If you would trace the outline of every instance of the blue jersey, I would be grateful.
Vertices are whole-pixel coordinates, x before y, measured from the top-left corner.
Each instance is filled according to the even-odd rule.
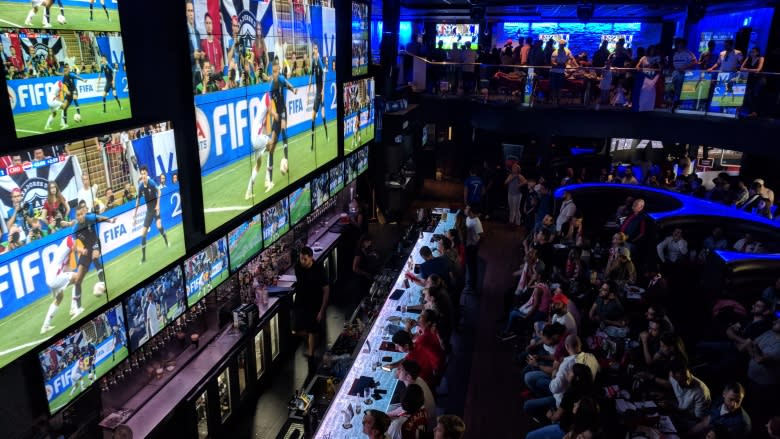
[[[156,203],[158,197],[159,191],[159,187],[153,179],[149,178],[146,185],[142,183],[139,184],[137,194],[138,192],[138,200],[143,196],[145,204]]]
[[[281,114],[286,112],[285,88],[289,85],[289,83],[284,76],[280,74],[276,81],[272,81],[271,90],[271,97],[273,100],[276,107],[276,111]]]
[[[114,68],[107,63],[101,66],[100,74],[101,72],[105,77],[107,81],[108,82],[109,82],[113,81],[114,75]]]
[[[81,241],[87,248],[91,248],[98,240],[97,233],[94,226],[99,222],[98,216],[93,213],[86,213],[84,223],[80,223],[77,221],[73,228],[73,233],[77,239]]]
[[[481,178],[477,176],[470,176],[465,180],[464,184],[468,191],[467,200],[468,204],[478,204],[481,202],[482,192],[484,184]]]
[[[311,74],[314,78],[314,81],[316,85],[317,91],[321,91],[323,87],[324,81],[325,67],[322,61],[322,58],[318,56],[317,58],[313,60]]]

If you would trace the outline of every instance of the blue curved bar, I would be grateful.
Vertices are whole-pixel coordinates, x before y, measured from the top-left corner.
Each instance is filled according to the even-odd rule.
[[[738,262],[753,260],[754,261],[776,261],[780,262],[780,254],[775,253],[773,254],[764,254],[744,253],[728,250],[715,250],[715,252],[726,264],[730,264]]]

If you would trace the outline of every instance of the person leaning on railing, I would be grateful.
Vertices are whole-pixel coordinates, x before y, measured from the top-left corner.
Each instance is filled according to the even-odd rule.
[[[757,110],[759,106],[758,100],[761,92],[766,81],[766,77],[759,74],[763,71],[764,58],[760,53],[759,47],[753,47],[749,52],[748,56],[743,62],[741,66],[740,71],[748,73],[747,85],[745,97],[743,106],[746,113],[751,117],[757,116]]]

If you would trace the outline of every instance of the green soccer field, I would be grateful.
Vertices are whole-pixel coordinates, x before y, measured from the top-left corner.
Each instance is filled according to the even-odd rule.
[[[352,71],[352,76],[357,76],[364,75],[368,73],[368,67],[367,65],[359,66],[354,66],[353,64]]]
[[[704,100],[708,99],[709,95],[710,87],[710,81],[706,80],[703,80],[698,82],[692,83],[685,83],[682,89],[680,96],[680,100],[692,100],[697,99]]]
[[[50,10],[50,17],[52,29],[57,30],[77,30],[110,31],[116,32],[120,31],[120,24],[117,9],[109,9],[109,20],[98,0],[94,7],[94,21],[89,20],[89,6],[80,7],[68,6],[64,7],[66,22],[63,26],[56,20],[61,11],[55,1]],[[30,9],[30,3],[0,2],[0,27],[28,27],[23,24]],[[32,19],[33,27],[42,28],[43,7],[38,12]]]
[[[269,239],[264,241],[265,248],[270,246],[279,239],[286,233],[288,232],[290,228],[289,225],[286,225],[276,231]]]
[[[187,305],[188,307],[192,306],[218,286],[223,282],[229,277],[229,271],[226,266],[225,269],[216,277],[211,279],[208,285],[205,286],[198,291],[196,295],[190,296],[187,297]]]
[[[107,98],[106,106],[107,112],[103,113],[102,101],[80,105],[82,118],[80,122],[75,122],[73,117],[76,113],[73,103],[68,110],[68,129],[94,125],[122,119],[126,119],[131,117],[131,112],[129,99],[120,99],[122,106],[122,110],[119,110],[115,100],[112,98]],[[60,124],[60,110],[51,124],[51,130],[45,130],[45,125],[50,113],[47,109],[33,112],[16,114],[14,116],[15,129],[18,137],[24,137],[59,131],[61,131]]]
[[[97,366],[95,370],[96,377],[95,383],[99,382],[99,379],[128,356],[128,349],[124,346],[115,352],[112,359],[107,359]],[[71,397],[70,392],[71,390],[69,386],[65,391],[49,403],[51,414],[57,411],[79,396],[82,392],[79,388]],[[89,379],[85,376],[83,379],[85,383],[85,390],[91,385]]]
[[[744,96],[739,96],[728,95],[724,96],[713,96],[711,103],[717,106],[722,107],[738,107],[743,106]]]
[[[98,308],[106,304],[107,300],[106,296],[96,296],[92,293],[94,285],[97,281],[97,275],[95,270],[92,266],[82,282],[82,306],[85,311],[72,321],[69,312],[72,298],[73,286],[68,286],[65,290],[62,301],[59,306],[52,321],[53,329],[44,334],[39,334],[49,306],[54,300],[50,293],[35,302],[28,305],[22,310],[4,319],[0,324],[0,368],[49,339],[70,326],[74,326]]]
[[[204,211],[206,231],[210,232],[255,205],[284,189],[291,183],[296,181],[316,169],[318,163],[322,164],[336,157],[338,153],[336,121],[330,121],[328,125],[329,141],[327,141],[322,126],[316,127],[315,154],[311,152],[311,136],[308,130],[288,139],[289,170],[288,175],[281,175],[280,164],[283,157],[281,140],[277,145],[274,155],[274,170],[273,181],[276,185],[267,193],[264,188],[265,174],[265,155],[262,156],[261,166],[254,183],[254,198],[246,201],[244,197],[255,161],[255,157],[240,160],[213,172],[202,178]]]
[[[147,279],[176,259],[184,255],[185,248],[183,228],[180,224],[166,231],[170,247],[166,247],[164,241],[154,226],[149,231],[146,250],[146,262],[140,263],[142,254],[140,245],[114,259],[105,266],[106,286],[109,300],[112,300],[122,294],[135,285]]]
[[[360,138],[361,144],[359,145],[355,144],[354,146],[352,140],[355,134],[345,137],[344,144],[344,152],[345,156],[356,150],[360,149],[360,147],[368,142],[373,139],[374,135],[374,124],[372,123],[363,128],[360,131]]]
[[[290,206],[291,225],[295,225],[299,221],[305,217],[311,210],[311,191],[306,189],[305,188],[303,192],[298,199],[296,203]]]
[[[258,253],[262,248],[262,230],[260,222],[253,224],[246,230],[244,234],[237,242],[235,248],[230,250],[230,267],[231,271],[234,271],[250,258]]]

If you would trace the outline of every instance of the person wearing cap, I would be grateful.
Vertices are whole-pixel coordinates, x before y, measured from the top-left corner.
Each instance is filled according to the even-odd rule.
[[[768,199],[770,205],[774,204],[774,192],[770,189],[765,186],[764,180],[759,178],[754,180],[753,182],[756,186],[757,192],[760,196],[760,197]]]
[[[631,257],[631,251],[626,247],[619,247],[617,250],[617,259],[614,264],[609,267],[605,272],[605,277],[609,280],[615,282],[621,286],[628,284],[632,285],[636,283],[637,277],[636,269]]]
[[[547,321],[539,321],[534,324],[537,336],[540,336],[544,325],[558,323],[564,326],[568,334],[577,334],[577,325],[576,320],[568,308],[571,300],[559,288],[556,289],[551,301],[550,308],[550,315]]]
[[[575,68],[578,67],[577,61],[571,53],[566,47],[567,41],[561,38],[558,42],[558,48],[552,52],[551,61],[552,68],[551,69],[550,87],[553,104],[558,104],[560,93],[564,83],[565,77],[565,69],[568,63]]]

